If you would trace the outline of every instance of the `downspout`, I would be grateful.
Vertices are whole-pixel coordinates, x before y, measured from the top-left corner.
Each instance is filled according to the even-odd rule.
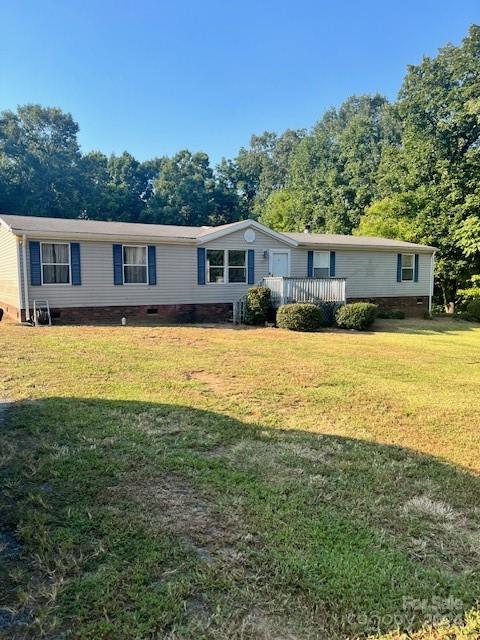
[[[22,264],[24,292],[25,316],[27,321],[31,321],[29,300],[28,283],[27,257],[26,246],[27,238],[25,233],[22,236]]]
[[[432,313],[432,302],[434,290],[434,274],[435,256],[435,252],[433,252],[431,256],[431,266],[430,283],[429,304],[429,315],[433,314]]]

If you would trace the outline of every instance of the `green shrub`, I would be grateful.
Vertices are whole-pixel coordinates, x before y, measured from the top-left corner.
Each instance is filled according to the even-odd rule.
[[[343,303],[335,302],[323,302],[318,305],[321,310],[323,317],[322,326],[329,327],[335,324],[335,317],[337,310],[341,307]]]
[[[336,316],[336,322],[339,327],[349,329],[364,330],[373,324],[378,309],[377,305],[369,303],[355,303],[351,304],[346,304],[337,311]]]
[[[248,289],[246,296],[246,300],[245,323],[253,325],[263,325],[267,321],[273,319],[273,307],[271,297],[271,292],[269,288],[261,286],[256,286]]]
[[[376,315],[377,318],[386,319],[405,319],[405,315],[404,312],[398,310],[394,310],[392,311],[378,311]]]
[[[465,308],[471,301],[477,299],[475,298],[480,298],[480,287],[471,287],[464,289],[459,289],[457,292],[457,297],[456,306],[460,308]]]
[[[477,298],[480,298],[480,275],[472,275],[469,282],[470,286],[466,288],[457,290],[456,307],[461,310],[466,310],[469,303]]]
[[[479,297],[470,301],[467,306],[466,310],[468,315],[472,317],[476,320],[480,322],[480,297]]]
[[[322,326],[324,319],[322,311],[319,307],[312,303],[295,303],[283,305],[277,310],[277,324],[279,327],[295,331],[316,331]]]

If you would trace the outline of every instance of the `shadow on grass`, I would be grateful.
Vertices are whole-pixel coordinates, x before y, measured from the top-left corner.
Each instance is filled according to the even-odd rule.
[[[301,432],[287,432],[241,422],[222,414],[176,405],[69,398],[50,398],[13,405],[0,434],[2,461],[2,513],[0,517],[0,637],[40,638],[71,632],[78,638],[338,638],[399,628],[412,629],[439,617],[456,618],[473,606],[479,591],[480,479],[462,470],[409,450],[351,439]]]

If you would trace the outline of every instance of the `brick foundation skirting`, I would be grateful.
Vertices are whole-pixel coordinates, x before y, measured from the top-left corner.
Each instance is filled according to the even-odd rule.
[[[2,309],[4,313],[4,318],[9,318],[15,320],[19,322],[21,321],[25,321],[25,311],[19,309],[13,305],[4,302],[0,300],[0,309]]]
[[[159,323],[179,323],[183,324],[209,322],[226,322],[232,318],[232,303],[208,303],[203,304],[143,305],[127,306],[75,307],[51,308],[52,320],[54,324],[98,324],[105,323],[120,324],[122,317],[132,321],[148,322],[154,324]]]
[[[93,324],[108,323],[119,324],[123,316],[128,320],[154,323],[182,323],[225,322],[232,319],[232,303],[204,303],[196,304],[123,306],[81,307],[51,308],[53,323],[58,324]],[[401,297],[375,297],[349,298],[347,302],[371,302],[377,304],[381,310],[388,311],[398,310],[404,312],[406,316],[423,316],[428,309],[428,296],[405,296]],[[19,321],[25,321],[25,311],[0,301],[0,306],[4,311],[4,317]]]
[[[423,316],[425,312],[428,312],[428,296],[403,296],[401,297],[378,297],[350,298],[346,301],[350,303],[357,302],[371,302],[378,305],[380,310],[385,311],[400,311],[404,312],[406,316]]]

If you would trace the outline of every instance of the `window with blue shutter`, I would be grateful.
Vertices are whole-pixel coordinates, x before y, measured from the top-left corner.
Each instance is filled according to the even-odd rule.
[[[206,252],[205,248],[197,248],[197,281],[198,285],[205,285],[206,281],[206,273],[205,275],[206,267]]]
[[[76,243],[70,243],[71,270],[71,279],[72,285],[81,285],[81,272],[80,249],[80,244],[75,242]]]
[[[313,266],[314,252],[312,251],[308,251],[307,260],[307,277],[312,278],[313,278]]]
[[[248,284],[254,284],[255,282],[255,253],[253,249],[248,249]]]
[[[41,286],[41,265],[40,246],[40,242],[36,241],[30,241],[29,244],[30,266],[30,277],[32,286]]]
[[[113,263],[114,281],[114,285],[123,285],[123,249],[121,244],[113,244]]]
[[[330,251],[330,277],[335,277],[336,269],[336,255],[335,251]]]
[[[397,282],[401,282],[402,280],[402,254],[398,253],[400,254],[397,254]]]
[[[156,247],[152,245],[148,245],[148,285],[157,285],[156,262]]]
[[[414,281],[417,282],[419,281],[419,254],[415,254],[414,261]]]

